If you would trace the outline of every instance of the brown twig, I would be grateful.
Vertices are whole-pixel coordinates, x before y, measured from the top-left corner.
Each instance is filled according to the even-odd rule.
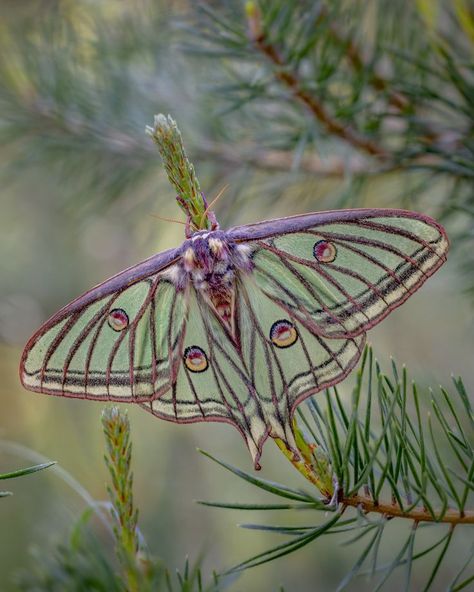
[[[403,518],[418,522],[432,522],[447,523],[455,525],[460,524],[474,524],[474,511],[468,509],[462,513],[454,509],[436,510],[431,514],[425,507],[414,507],[407,511],[403,509],[396,503],[387,503],[373,500],[369,495],[355,495],[348,497],[341,491],[336,491],[329,476],[331,472],[328,458],[325,462],[319,461],[315,470],[316,447],[306,442],[296,423],[294,423],[293,428],[301,457],[295,456],[294,451],[289,448],[285,441],[276,439],[276,444],[299,473],[319,490],[329,502],[336,493],[338,504],[344,508],[349,507],[359,508],[363,513],[376,513],[381,514],[388,518]]]
[[[235,166],[249,165],[253,168],[272,171],[288,171],[294,169],[307,173],[330,178],[342,178],[348,175],[371,175],[391,172],[404,165],[386,161],[374,166],[374,162],[359,153],[351,154],[346,157],[332,155],[322,158],[315,154],[309,153],[302,155],[295,168],[294,152],[289,150],[272,150],[242,145],[238,147],[204,139],[200,139],[197,147],[188,149],[195,160],[212,159]],[[123,160],[124,166],[141,167],[148,157],[155,159],[156,150],[151,143],[143,143],[140,138],[111,127],[101,129],[100,140],[103,151]],[[36,122],[53,134],[68,134],[74,137],[82,137],[87,134],[94,135],[99,141],[99,137],[95,132],[93,126],[66,116],[59,121],[54,110],[50,109],[39,101],[28,101],[23,105],[34,117]],[[410,164],[421,166],[432,166],[440,163],[440,158],[435,154],[424,154],[410,160]],[[438,133],[439,142],[454,142],[451,131],[448,139]],[[38,127],[30,131],[31,135],[36,134]]]
[[[195,160],[201,160],[210,159],[234,166],[250,165],[254,168],[272,171],[288,171],[295,168],[300,171],[324,177],[339,178],[349,175],[369,175],[388,171],[373,167],[369,161],[360,154],[353,154],[343,157],[332,155],[322,158],[314,154],[305,154],[300,158],[296,168],[293,151],[260,149],[256,146],[238,146],[201,139],[195,148],[190,147],[189,150]],[[156,150],[151,143],[143,143],[140,138],[110,127],[101,130],[100,140],[105,150],[128,161],[132,166],[143,165],[146,158],[156,157]],[[92,127],[82,123],[78,123],[67,117],[63,117],[60,126],[53,112],[39,102],[30,102],[25,105],[34,116],[37,122],[40,118],[52,132],[67,133],[73,136],[82,136],[87,133],[91,133]]]
[[[391,518],[404,518],[412,520],[416,522],[431,522],[448,523],[456,525],[459,524],[474,524],[474,511],[466,511],[462,514],[454,509],[448,509],[444,512],[438,511],[434,511],[434,516],[424,508],[420,507],[413,508],[408,511],[403,510],[398,504],[381,503],[377,503],[365,496],[356,495],[351,497],[343,498],[341,502],[342,506],[358,507],[365,513],[378,513]]]
[[[267,40],[261,24],[261,15],[256,5],[250,3],[247,8],[247,13],[250,37],[256,47],[275,67],[275,77],[282,83],[291,90],[296,99],[307,107],[310,112],[324,125],[328,132],[344,140],[356,148],[371,155],[384,160],[388,159],[390,155],[385,149],[372,140],[366,137],[348,125],[344,125],[333,117],[319,100],[302,87],[301,83],[295,73],[291,71],[275,47]]]
[[[335,23],[329,23],[329,33],[335,41],[346,48],[346,55],[353,68],[359,72],[369,70],[360,50],[353,39],[344,35],[339,29]],[[390,82],[379,73],[371,69],[369,81],[375,90],[387,93],[387,98],[389,103],[398,110],[403,111],[409,107],[410,103],[409,99],[402,94],[391,89]],[[327,7],[323,6],[320,11],[319,22],[328,18],[329,14]]]
[[[196,160],[209,158],[235,166],[250,165],[254,168],[272,171],[288,171],[295,168],[299,171],[324,177],[339,178],[349,175],[372,175],[387,171],[386,167],[374,167],[366,158],[359,154],[352,154],[347,157],[332,155],[322,158],[315,154],[308,153],[303,155],[295,166],[294,152],[285,150],[276,150],[240,146],[237,150],[234,146],[201,140],[193,156]]]

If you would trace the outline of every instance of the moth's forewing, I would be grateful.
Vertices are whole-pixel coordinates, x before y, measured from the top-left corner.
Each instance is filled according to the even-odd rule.
[[[118,274],[87,292],[59,311],[34,334],[25,347],[20,364],[20,378],[25,388],[38,392],[70,397],[124,401],[135,401],[152,396],[169,385],[169,368],[171,356],[164,342],[150,338],[168,330],[172,316],[170,312],[176,290],[172,285],[162,279],[162,272],[177,260],[179,249],[173,249],[155,256]]]
[[[418,289],[446,260],[449,243],[443,227],[427,216],[403,210],[370,210],[365,209],[323,212],[275,220],[232,229],[228,233],[234,240],[248,242],[254,246],[255,277],[260,288],[283,307],[300,319],[312,323],[312,331],[326,337],[341,337],[356,336],[374,326]]]

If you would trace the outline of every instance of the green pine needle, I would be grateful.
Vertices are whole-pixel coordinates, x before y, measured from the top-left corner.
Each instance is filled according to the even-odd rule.
[[[22,469],[6,473],[0,474],[0,480],[10,479],[19,477],[34,473],[50,467],[56,464],[55,460],[50,462],[42,463]],[[12,492],[6,491],[0,491],[0,497],[8,497],[12,495]]]
[[[45,469],[56,464],[56,461],[49,462],[43,463],[22,469],[15,471],[7,473],[0,474],[0,480],[14,478],[34,473],[41,470]]]

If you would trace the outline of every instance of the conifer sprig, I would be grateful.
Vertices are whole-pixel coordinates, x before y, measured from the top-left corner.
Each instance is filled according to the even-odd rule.
[[[178,193],[177,198],[178,204],[185,213],[191,226],[191,230],[209,229],[212,225],[212,212],[208,212],[208,205],[202,193],[193,165],[189,160],[185,151],[181,134],[175,121],[168,115],[159,114],[155,116],[154,125],[146,127],[146,131],[151,137],[157,146],[160,154],[169,180]]]
[[[360,554],[351,571],[342,579],[339,590],[346,588],[353,578],[369,569],[375,590],[379,590],[394,571],[400,568],[405,574],[405,591],[409,588],[416,560],[431,555],[433,568],[425,574],[425,590],[434,589],[439,571],[458,528],[473,528],[474,512],[472,508],[474,441],[474,415],[462,379],[454,378],[452,391],[441,388],[439,393],[421,391],[415,382],[409,382],[407,369],[392,362],[391,373],[384,373],[370,348],[366,348],[349,402],[343,398],[338,388],[327,389],[326,396],[317,395],[309,399],[298,414],[297,440],[303,460],[292,464],[323,496],[318,498],[313,492],[263,480],[207,455],[238,477],[263,490],[284,499],[286,503],[250,504],[215,502],[201,502],[205,505],[246,511],[306,509],[315,512],[329,512],[328,518],[317,524],[308,517],[286,526],[263,524],[243,524],[245,529],[277,532],[291,539],[238,564],[229,571],[253,567],[295,551],[325,535],[345,535],[345,544],[360,546]],[[389,538],[393,519],[410,525],[405,538],[389,562],[379,551],[385,538]],[[424,547],[418,526],[432,525],[435,543]],[[319,452],[319,465],[310,457]],[[461,586],[461,571],[456,577],[457,586]]]
[[[127,589],[131,592],[139,592],[142,579],[142,574],[139,563],[139,554],[140,546],[137,529],[138,511],[134,506],[133,497],[133,474],[131,470],[131,458],[132,446],[130,440],[130,427],[127,414],[114,406],[103,410],[102,421],[107,453],[104,457],[111,479],[111,484],[107,488],[112,505],[111,509],[118,557],[124,573],[124,579],[127,583]]]

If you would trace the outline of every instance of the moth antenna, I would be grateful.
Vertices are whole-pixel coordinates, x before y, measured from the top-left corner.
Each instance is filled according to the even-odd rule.
[[[207,207],[202,216],[200,220],[200,225],[201,227],[202,223],[209,212],[214,205],[222,196],[228,188],[230,186],[227,184],[222,187],[222,188],[218,193],[216,196],[210,203]]]
[[[160,220],[165,221],[172,222],[186,226],[186,223],[182,221],[170,218],[163,217],[156,214],[150,213],[149,215]]]

